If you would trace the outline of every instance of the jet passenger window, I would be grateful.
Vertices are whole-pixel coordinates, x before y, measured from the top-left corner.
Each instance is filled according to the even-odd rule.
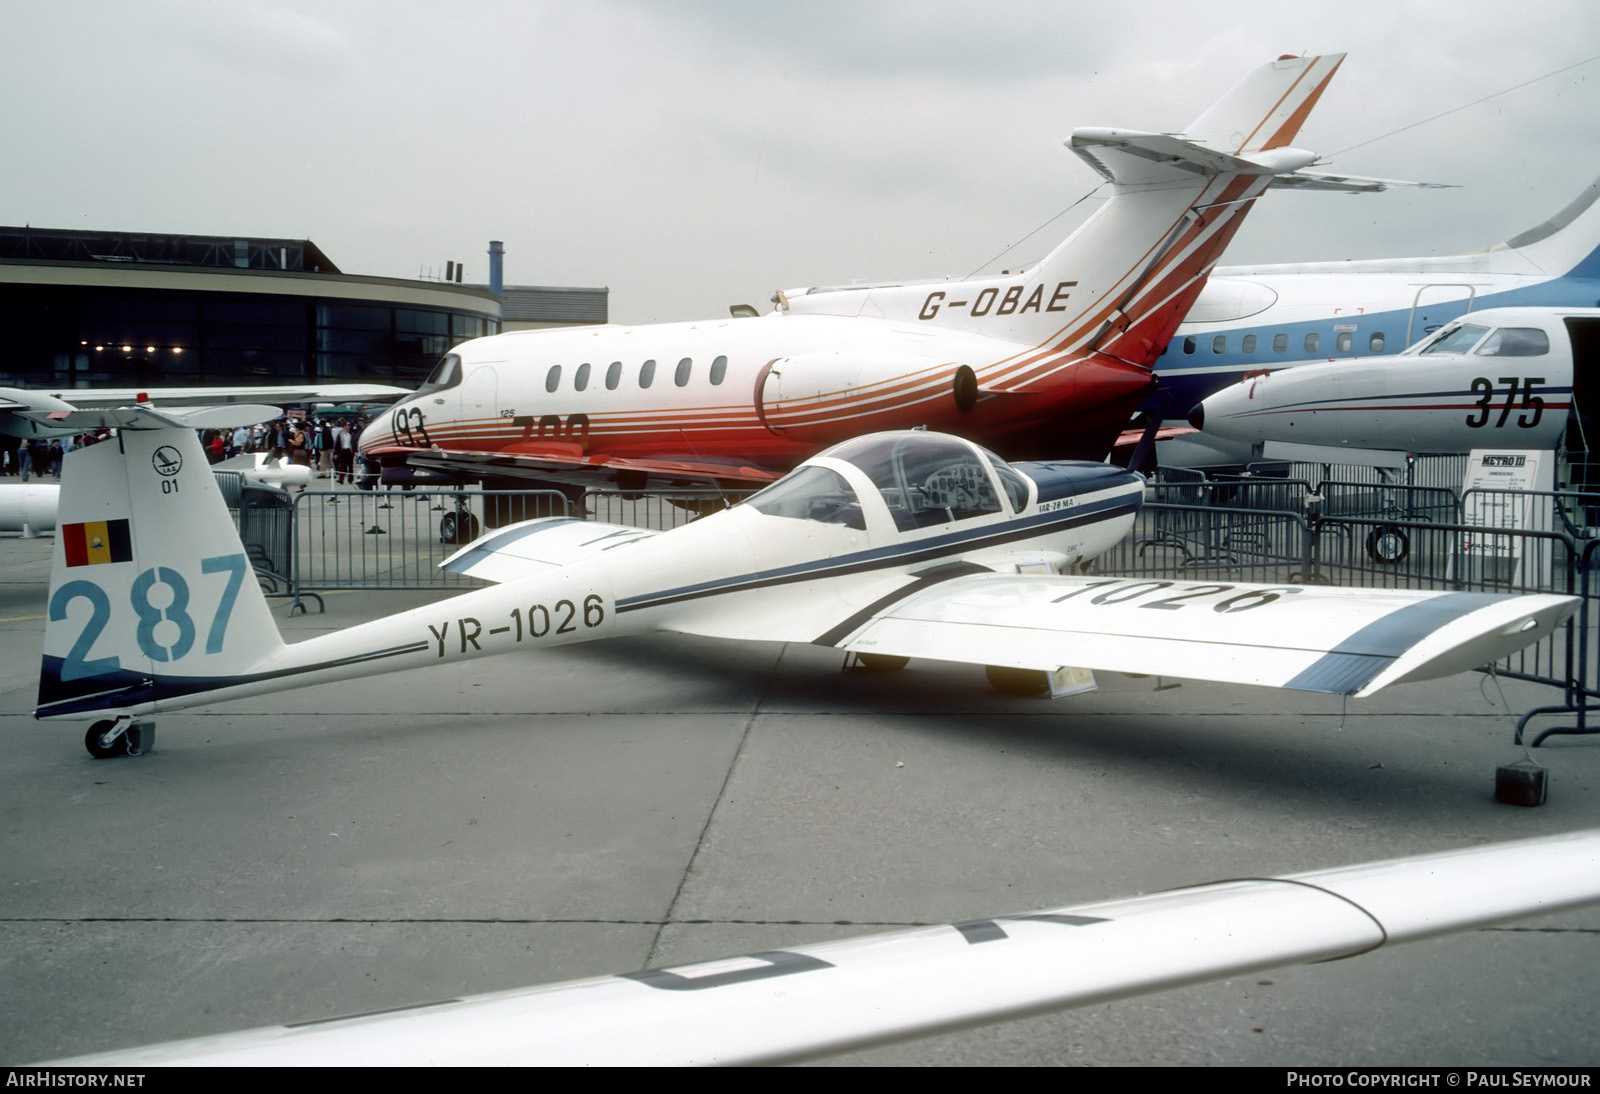
[[[1279,333],[1274,335],[1273,342],[1273,351],[1277,353],[1282,353],[1286,352],[1288,343],[1288,337],[1286,333]]]
[[[744,503],[766,515],[841,525],[858,530],[865,530],[865,520],[857,497],[847,481],[834,470],[810,465],[799,470],[754,495]]]
[[[717,356],[711,365],[709,377],[712,385],[720,385],[725,378],[728,361],[727,356]]]
[[[605,386],[607,390],[616,390],[620,381],[622,370],[622,363],[619,361],[614,361],[608,366],[605,379]]]
[[[1310,333],[1305,336],[1304,345],[1305,352],[1309,353],[1313,353],[1317,352],[1320,344],[1320,336],[1316,333]]]
[[[1350,352],[1353,345],[1353,335],[1348,332],[1343,332],[1338,334],[1336,344],[1338,352]]]
[[[1380,353],[1384,350],[1385,344],[1385,335],[1381,332],[1375,332],[1370,336],[1369,343],[1369,347],[1372,352]]]
[[[1242,352],[1246,354],[1253,354],[1256,350],[1257,336],[1254,334],[1249,334],[1242,337],[1241,348]]]
[[[545,386],[547,391],[551,393],[555,392],[559,385],[561,374],[561,366],[557,365],[551,367],[547,375]]]
[[[588,363],[583,363],[577,368],[574,378],[574,389],[581,392],[585,390],[587,386],[592,366]]]
[[[1191,355],[1195,352],[1197,343],[1194,336],[1186,336],[1183,343],[1183,352],[1188,355]]]
[[[1212,345],[1212,353],[1220,355],[1226,351],[1226,342],[1227,340],[1225,335],[1218,335],[1213,338]]]
[[[1517,357],[1542,356],[1548,353],[1550,348],[1549,341],[1545,331],[1539,328],[1499,328],[1475,352],[1479,355],[1512,356]]]
[[[650,387],[653,381],[654,374],[656,363],[654,359],[650,359],[645,361],[641,367],[639,375],[639,385],[641,389],[646,389]]]
[[[686,357],[679,361],[675,370],[674,381],[676,386],[683,387],[687,385],[692,371],[692,359]]]

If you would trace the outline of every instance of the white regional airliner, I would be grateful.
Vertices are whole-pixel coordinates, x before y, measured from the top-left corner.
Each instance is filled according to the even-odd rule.
[[[1281,58],[1259,69],[1178,135],[1111,129],[1077,129],[1068,144],[1111,184],[1110,200],[1047,257],[1026,271],[972,280],[792,291],[766,316],[647,326],[515,332],[469,341],[451,350],[422,389],[364,431],[361,450],[386,464],[386,482],[414,480],[417,474],[491,481],[510,476],[589,485],[608,478],[630,488],[710,479],[761,482],[829,444],[875,429],[925,427],[962,434],[1019,457],[1102,457],[1153,386],[1150,369],[1256,198],[1277,180],[1344,189],[1382,186],[1301,173],[1316,156],[1289,146],[1344,56]]]
[[[1502,307],[1582,308],[1600,306],[1600,182],[1598,178],[1563,210],[1537,226],[1501,244],[1465,255],[1217,268],[1187,318],[1155,365],[1160,384],[1148,407],[1166,420],[1182,420],[1206,397],[1254,374],[1309,364],[1384,361],[1469,312]],[[1229,446],[1206,447],[1206,439],[1189,436],[1163,443],[1162,463],[1230,463],[1248,457],[1248,451]]]

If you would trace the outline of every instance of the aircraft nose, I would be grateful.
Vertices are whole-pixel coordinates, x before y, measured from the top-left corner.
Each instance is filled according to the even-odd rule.
[[[1205,417],[1204,402],[1195,405],[1188,414],[1187,420],[1192,427],[1197,430],[1203,430]]]

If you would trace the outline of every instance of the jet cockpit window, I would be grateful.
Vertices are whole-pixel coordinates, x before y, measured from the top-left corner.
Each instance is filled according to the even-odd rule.
[[[881,493],[898,528],[909,530],[1003,511],[987,467],[977,451],[960,441],[932,434],[912,433],[860,438],[829,449],[827,455],[850,462],[867,474]]]
[[[752,496],[745,503],[765,515],[838,524],[858,530],[865,530],[865,520],[857,496],[847,481],[834,470],[816,466],[806,466]]]
[[[447,354],[441,359],[425,381],[417,390],[418,395],[447,388],[460,383],[462,373],[460,356],[453,354]]]
[[[1488,331],[1486,327],[1468,324],[1464,324],[1458,327],[1444,331],[1432,342],[1419,351],[1424,355],[1440,353],[1463,354],[1469,351]]]
[[[1506,327],[1498,329],[1475,351],[1477,355],[1489,355],[1515,357],[1544,356],[1550,352],[1549,338],[1543,329]]]

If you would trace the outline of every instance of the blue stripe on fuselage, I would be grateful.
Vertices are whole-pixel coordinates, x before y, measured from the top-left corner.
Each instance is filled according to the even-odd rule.
[[[1095,502],[970,529],[961,529],[939,536],[817,560],[619,599],[616,610],[624,612],[750,589],[850,575],[935,560],[977,548],[994,546],[1137,512],[1142,502],[1142,492],[1133,492]]]
[[[1245,372],[1337,360],[1353,360],[1392,356],[1404,349],[1414,309],[1409,306],[1393,310],[1323,316],[1317,320],[1253,325],[1244,323],[1196,325],[1193,329],[1181,328],[1154,365],[1159,385],[1144,407],[1160,411],[1165,419],[1182,418],[1205,397],[1240,380]],[[1471,311],[1518,306],[1559,307],[1600,307],[1600,279],[1570,275],[1478,296],[1471,301]],[[1416,338],[1468,313],[1465,299],[1427,302],[1428,330],[1416,332]],[[1358,325],[1351,351],[1336,351],[1337,326]],[[1323,339],[1323,346],[1314,356],[1304,356],[1304,337],[1315,332]],[[1367,341],[1377,331],[1385,334],[1385,350],[1374,353]],[[1288,334],[1288,348],[1282,353],[1271,352],[1273,336]],[[1244,335],[1257,337],[1258,352],[1244,353],[1239,348]],[[1228,340],[1223,354],[1211,351],[1212,339],[1221,334]],[[1195,353],[1186,355],[1182,348],[1187,337],[1196,339]],[[1439,274],[1436,284],[1450,284],[1449,275]],[[1430,277],[1419,273],[1419,286]],[[1476,275],[1461,275],[1464,284]]]

